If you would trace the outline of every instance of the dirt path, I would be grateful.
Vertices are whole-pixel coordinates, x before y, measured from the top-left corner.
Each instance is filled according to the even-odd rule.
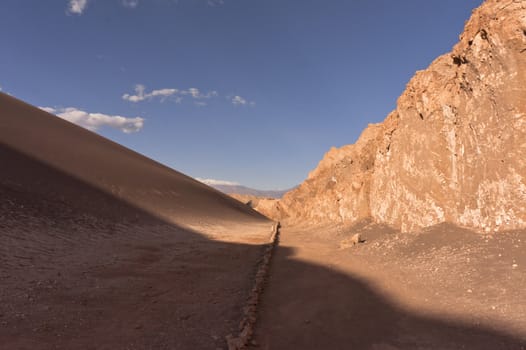
[[[476,249],[487,241],[466,232],[450,232],[453,228],[436,228],[440,232],[402,237],[384,228],[367,226],[360,228],[368,240],[365,244],[344,249],[339,249],[339,243],[354,231],[329,230],[323,231],[282,228],[280,243],[272,262],[270,279],[263,296],[259,319],[251,348],[260,349],[526,349],[526,326],[523,319],[525,299],[524,269],[519,271],[506,261],[477,261],[477,254],[492,255]],[[517,236],[511,234],[501,241],[494,241],[489,243],[506,248],[506,244],[513,244]],[[499,286],[507,289],[505,299],[499,300],[490,292]],[[482,264],[490,264],[491,269],[497,269],[493,277],[485,278]],[[459,262],[459,258],[474,262],[476,266]],[[466,274],[478,268],[483,270],[478,274]],[[434,274],[426,271],[431,268],[439,270]],[[466,250],[473,253],[471,258],[466,255]],[[455,235],[456,240],[449,239],[449,234]],[[517,257],[524,257],[524,249]],[[478,290],[487,290],[484,296]]]

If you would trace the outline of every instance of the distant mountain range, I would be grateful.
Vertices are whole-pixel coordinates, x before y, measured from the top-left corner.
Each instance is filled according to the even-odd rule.
[[[280,198],[291,189],[283,190],[259,190],[251,188],[232,182],[220,180],[196,178],[197,180],[218,190],[224,193],[229,195],[233,194],[248,195],[259,197],[270,198]]]

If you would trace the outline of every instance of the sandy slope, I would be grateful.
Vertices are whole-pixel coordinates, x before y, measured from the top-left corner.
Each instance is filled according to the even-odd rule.
[[[179,225],[191,225],[205,231],[208,226],[227,222],[238,223],[264,219],[258,213],[249,209],[225,195],[191,178],[100,136],[15,99],[0,92],[0,142],[6,147],[39,161],[44,164],[114,196],[153,215]],[[51,191],[56,184],[49,179],[40,181],[45,185],[36,187],[31,191]],[[18,175],[27,176],[26,181],[31,182],[39,176],[23,168]]]
[[[279,248],[273,261],[268,287],[264,294],[256,333],[254,349],[476,349],[526,349],[526,269],[526,261],[524,232],[512,232],[491,236],[483,236],[448,225],[437,226],[416,234],[401,234],[382,226],[363,223],[351,228],[328,227],[316,229],[290,227],[282,229]],[[356,232],[360,232],[368,242],[355,246],[345,244],[349,237]]]
[[[270,234],[271,222],[248,207],[190,178],[101,137],[0,93],[0,240],[0,349],[214,349],[225,345],[224,336],[237,330],[243,304],[250,287],[255,267]]]

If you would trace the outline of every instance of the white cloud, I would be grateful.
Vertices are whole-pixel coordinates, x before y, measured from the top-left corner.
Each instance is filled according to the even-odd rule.
[[[181,94],[184,95],[190,95],[195,98],[198,98],[200,94],[199,90],[196,88],[188,88],[190,89],[181,91]]]
[[[122,0],[121,2],[123,6],[128,8],[132,8],[132,9],[137,7],[139,3],[139,0]]]
[[[196,88],[190,88],[186,90],[182,90],[173,88],[168,88],[153,90],[150,92],[146,92],[145,86],[141,84],[137,84],[134,89],[136,94],[127,94],[122,95],[122,99],[132,102],[140,102],[146,100],[150,100],[156,97],[160,97],[162,102],[169,97],[173,96],[176,103],[181,103],[184,96],[188,96],[194,99],[207,99],[218,96],[218,91],[211,91],[205,94]]]
[[[224,0],[208,0],[207,2],[208,6],[214,7],[224,5]]]
[[[246,100],[246,99],[238,95],[235,96],[230,98],[233,105],[238,106],[240,105],[245,106],[243,105],[255,106],[255,102]]]
[[[69,14],[82,15],[86,8],[88,4],[88,0],[69,0],[68,3],[67,11],[65,11]],[[120,0],[121,5],[124,7],[133,9],[137,7],[139,4],[139,0]]]
[[[170,96],[177,94],[180,91],[176,89],[162,89],[154,90],[148,93],[145,93],[145,86],[140,84],[135,85],[135,95],[125,94],[122,97],[122,99],[132,102],[138,102],[142,101],[156,97],[161,97],[162,101],[163,100]]]
[[[231,101],[235,105],[246,105],[247,103],[247,101],[243,98],[240,96],[234,96]]]
[[[137,84],[134,88],[135,93],[133,94],[126,93],[122,95],[122,99],[131,102],[136,103],[157,98],[163,101],[169,98],[177,103],[182,103],[183,98],[188,98],[193,99],[196,106],[204,106],[208,104],[202,100],[214,98],[219,96],[219,93],[215,90],[204,93],[197,88],[194,87],[186,89],[168,88],[153,90],[147,93],[145,86],[141,84]],[[225,97],[235,106],[255,106],[255,102],[246,99],[238,95],[234,96],[230,95]]]
[[[98,113],[90,113],[71,107],[65,108],[38,107],[41,109],[49,113],[54,114],[59,117],[68,121],[76,124],[92,131],[97,131],[100,127],[107,126],[120,130],[125,133],[132,133],[141,130],[144,124],[144,119],[140,117],[130,118],[119,116],[115,116]]]
[[[160,89],[158,90],[153,90],[150,95],[153,97],[158,96],[163,96],[165,97],[170,96],[177,93],[179,91],[176,89]]]
[[[212,179],[198,178],[194,178],[197,180],[205,184],[210,186],[219,185],[223,185],[236,186],[241,184],[234,182],[229,181]]]
[[[84,11],[86,9],[88,0],[69,0],[67,12],[71,14],[74,14],[81,15]]]
[[[197,99],[207,99],[209,98],[218,96],[218,92],[216,91],[211,91],[205,94],[201,93],[198,88],[190,88],[187,90],[181,90],[181,94],[184,95],[190,95],[192,98]]]

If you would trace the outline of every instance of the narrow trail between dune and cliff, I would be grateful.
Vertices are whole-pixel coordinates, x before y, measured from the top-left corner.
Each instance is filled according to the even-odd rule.
[[[238,350],[246,348],[252,338],[257,318],[257,313],[264,287],[269,275],[270,265],[273,255],[279,242],[280,226],[280,222],[275,222],[271,228],[269,243],[265,245],[260,259],[257,266],[252,287],[248,294],[247,299],[242,311],[242,318],[239,324],[239,333],[236,335],[230,334],[225,337],[228,350]]]
[[[401,247],[387,248],[398,237],[396,233],[389,232],[381,233],[365,244],[343,249],[338,244],[348,232],[319,232],[319,230],[285,227],[280,234],[280,244],[273,257],[268,282],[263,293],[254,334],[249,344],[249,349],[365,349],[383,350],[404,349],[526,349],[526,325],[520,320],[524,306],[520,296],[521,286],[517,286],[517,293],[507,302],[520,308],[514,314],[499,318],[488,315],[484,308],[485,300],[466,301],[456,294],[460,288],[450,289],[447,281],[442,278],[421,278],[412,265],[406,269],[400,266],[408,263]],[[405,241],[404,246],[422,243]],[[426,265],[416,260],[415,264]],[[514,323],[515,328],[507,326]]]

